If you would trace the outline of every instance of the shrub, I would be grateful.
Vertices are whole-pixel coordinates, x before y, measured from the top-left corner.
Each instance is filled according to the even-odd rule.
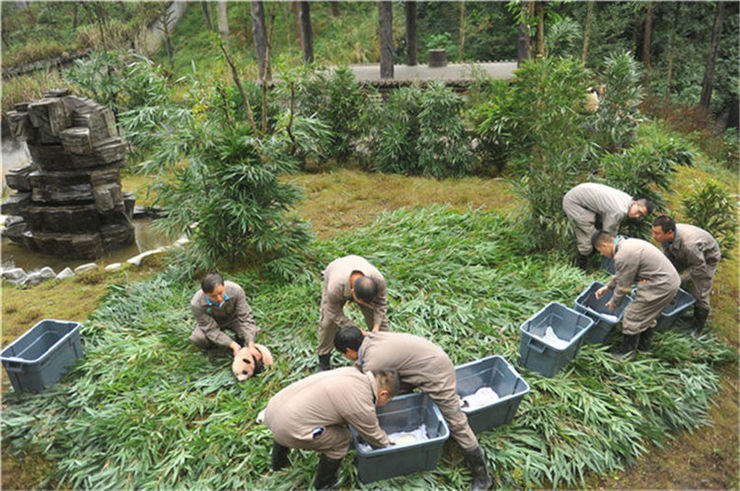
[[[737,200],[730,195],[721,184],[714,180],[710,179],[700,186],[695,186],[687,196],[681,200],[686,215],[691,223],[709,232],[718,241],[724,257],[730,257],[737,243],[736,230],[738,214],[738,207]]]

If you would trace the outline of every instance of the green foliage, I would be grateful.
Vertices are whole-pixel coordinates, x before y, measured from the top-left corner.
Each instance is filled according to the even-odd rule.
[[[580,24],[571,17],[565,17],[559,18],[548,27],[545,37],[545,45],[548,56],[570,56],[576,58],[580,55],[580,51],[582,48],[582,33]]]
[[[425,89],[415,85],[394,91],[384,105],[378,101],[368,109],[368,116],[375,124],[369,129],[370,165],[375,171],[431,176],[438,178],[466,175],[472,165],[472,155],[462,118],[464,99],[441,82],[433,82]]]
[[[604,153],[617,152],[628,147],[634,143],[637,129],[642,119],[639,107],[644,97],[644,92],[640,83],[641,73],[638,62],[627,52],[613,53],[606,58],[598,78],[605,88],[596,117],[592,119],[590,128],[594,142]]]
[[[329,260],[347,253],[362,253],[385,273],[389,287],[389,321],[396,330],[426,337],[443,347],[456,365],[496,353],[513,363],[517,356],[521,323],[550,300],[568,303],[592,280],[550,255],[525,255],[528,245],[520,223],[493,213],[452,212],[440,206],[387,213],[368,228],[316,245],[316,260],[292,283],[267,279],[250,270],[228,278],[243,285],[261,331],[259,340],[269,346],[277,362],[270,370],[243,384],[237,383],[230,372],[230,357],[211,361],[187,341],[193,323],[186,305],[199,286],[175,280],[169,273],[145,282],[112,287],[98,310],[82,327],[86,355],[63,381],[41,394],[6,394],[1,429],[9,453],[42,453],[56,463],[52,476],[61,488],[126,488],[291,489],[308,487],[316,471],[316,452],[293,451],[291,467],[279,472],[270,472],[271,432],[253,421],[271,396],[282,388],[310,374],[314,368],[321,281],[320,271]],[[710,335],[694,341],[684,333],[656,333],[653,351],[629,363],[616,361],[603,346],[585,345],[563,373],[549,380],[517,366],[531,387],[511,424],[478,435],[498,488],[579,487],[586,472],[608,473],[632,463],[644,453],[649,443],[662,444],[674,431],[691,430],[705,423],[709,397],[718,391],[719,366],[737,359],[733,350]],[[465,488],[470,479],[457,449],[450,449],[435,470],[406,476],[368,486],[373,489]],[[345,487],[359,487],[350,453],[340,471]],[[348,315],[361,322],[361,312],[348,307]]]
[[[738,203],[736,198],[730,195],[719,182],[709,179],[701,185],[695,186],[688,195],[683,198],[681,202],[687,217],[691,223],[709,232],[719,242],[723,257],[730,257],[737,243],[736,231],[738,215]]]
[[[563,243],[567,222],[561,206],[562,195],[590,171],[588,159],[591,150],[583,124],[582,107],[590,73],[576,60],[546,57],[536,62],[527,62],[518,70],[508,92],[502,89],[479,111],[484,119],[477,127],[483,141],[495,148],[502,148],[508,159],[508,165],[516,190],[530,205],[531,219],[530,224],[535,244],[545,248],[556,247]]]

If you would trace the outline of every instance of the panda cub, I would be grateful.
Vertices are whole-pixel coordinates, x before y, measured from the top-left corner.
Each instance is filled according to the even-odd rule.
[[[270,367],[273,363],[273,359],[269,350],[263,345],[255,343],[255,346],[262,355],[262,360],[255,360],[250,353],[249,349],[245,347],[238,352],[232,364],[232,371],[239,382],[245,381],[249,378],[262,372],[265,367]]]

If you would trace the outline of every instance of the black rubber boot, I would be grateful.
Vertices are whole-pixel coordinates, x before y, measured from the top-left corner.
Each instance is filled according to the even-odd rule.
[[[335,488],[338,484],[337,475],[342,459],[332,459],[323,454],[321,454],[319,461],[316,477],[314,483],[315,490],[327,490]]]
[[[648,351],[652,345],[653,337],[655,328],[651,328],[639,334],[638,351],[643,352]]]
[[[471,488],[474,491],[484,491],[490,488],[493,483],[488,471],[486,462],[481,448],[479,446],[472,450],[465,452],[465,459],[473,478]]]
[[[694,338],[698,338],[705,326],[710,311],[700,307],[694,307],[694,319],[693,328],[690,335]]]
[[[632,360],[636,353],[636,349],[639,341],[640,335],[638,334],[634,335],[630,335],[622,334],[622,343],[620,348],[618,352],[614,354],[614,357],[620,360]]]
[[[288,456],[289,454],[289,448],[281,445],[274,441],[273,444],[271,460],[271,467],[273,471],[278,471],[286,467],[290,464]]]
[[[329,370],[331,369],[331,354],[327,354],[323,355],[319,355],[318,372]]]
[[[579,253],[576,257],[574,261],[574,265],[581,269],[582,271],[587,272],[588,268],[588,263],[590,256],[591,255],[583,255]]]

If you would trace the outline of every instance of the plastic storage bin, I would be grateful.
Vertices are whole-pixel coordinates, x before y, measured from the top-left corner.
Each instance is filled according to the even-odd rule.
[[[381,428],[387,433],[411,431],[424,424],[427,430],[428,440],[397,446],[391,446],[381,449],[365,450],[358,445],[358,435],[354,428],[350,427],[354,446],[356,451],[356,462],[359,480],[364,483],[368,483],[420,471],[434,469],[441,455],[444,443],[449,438],[449,429],[438,407],[427,395],[420,393],[414,393],[396,397],[386,404],[376,410]]]
[[[7,347],[0,354],[0,358],[13,387],[16,392],[29,391],[37,392],[52,385],[67,372],[68,366],[73,364],[75,360],[83,356],[83,351],[79,331],[80,323],[47,319],[38,323]]]
[[[521,333],[520,348],[520,365],[537,372],[546,377],[552,377],[576,355],[583,341],[584,335],[594,322],[587,316],[556,302],[551,302],[520,326]],[[544,341],[547,326],[551,326],[556,336],[561,339],[567,341],[567,345],[560,347],[556,347]]]
[[[463,409],[467,416],[470,427],[476,434],[508,423],[512,421],[522,399],[530,390],[529,385],[503,357],[495,355],[455,367],[457,392],[460,397],[470,396],[483,387],[489,387],[499,396],[498,400],[488,405],[470,410]]]
[[[655,328],[661,331],[667,330],[673,327],[683,312],[695,303],[695,299],[691,294],[684,290],[679,288],[679,289],[675,297],[667,307],[663,311],[659,317]]]
[[[613,295],[613,290],[607,291],[601,299],[597,300],[594,293],[605,284],[599,282],[594,282],[578,296],[575,301],[575,310],[586,315],[594,320],[593,326],[588,330],[584,336],[584,341],[588,343],[602,343],[617,323],[621,321],[627,306],[632,300],[632,295],[627,295],[617,309],[611,311],[605,304],[610,301]]]

